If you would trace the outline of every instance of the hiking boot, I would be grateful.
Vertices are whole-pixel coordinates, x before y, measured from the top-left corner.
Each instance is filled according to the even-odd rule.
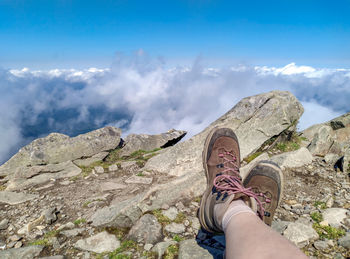
[[[281,170],[278,165],[272,162],[268,161],[261,161],[255,166],[254,166],[245,178],[243,182],[244,186],[252,191],[257,195],[258,211],[257,210],[258,215],[266,224],[270,226],[272,222],[275,211],[280,201],[282,196],[283,184],[283,175]]]
[[[203,157],[203,164],[207,180],[207,188],[202,197],[198,216],[202,227],[207,231],[213,233],[223,233],[222,224],[222,219],[228,207],[233,200],[242,199],[256,212],[256,194],[249,190],[243,187],[242,179],[239,174],[240,162],[240,152],[238,140],[235,134],[231,129],[225,128],[214,128],[207,137],[202,155]],[[216,208],[214,216],[214,205],[220,205]]]

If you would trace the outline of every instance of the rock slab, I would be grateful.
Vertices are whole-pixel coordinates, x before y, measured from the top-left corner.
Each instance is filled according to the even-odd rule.
[[[125,142],[125,146],[120,150],[120,156],[127,156],[131,155],[134,151],[140,150],[151,151],[157,148],[162,148],[174,145],[179,141],[185,136],[187,132],[179,130],[172,129],[167,132],[157,135],[135,134],[131,134],[126,137]]]
[[[195,258],[208,259],[212,259],[213,257],[207,250],[199,246],[195,240],[193,239],[189,239],[180,242],[179,251],[179,259],[191,259]]]
[[[5,203],[10,205],[14,205],[18,204],[31,200],[35,199],[39,197],[40,196],[35,194],[21,193],[6,191],[1,191],[0,194],[0,202]]]
[[[318,239],[318,235],[316,231],[311,227],[313,226],[306,225],[299,223],[295,222],[291,222],[283,233],[284,236],[300,248],[301,248],[307,245],[312,241]]]
[[[155,244],[162,239],[162,228],[160,224],[158,222],[155,216],[150,214],[145,214],[147,215],[142,216],[138,221],[130,230],[128,236],[128,238],[137,242],[140,242],[148,244]]]
[[[115,236],[115,235],[110,234],[105,231],[102,232],[88,238],[84,239],[78,240],[74,246],[75,247],[81,250],[91,251],[96,253],[111,252],[120,247],[120,242]]]
[[[16,258],[27,259],[32,259],[38,256],[43,249],[45,247],[41,246],[26,246],[28,247],[18,248],[14,248],[1,251],[0,252],[0,258],[5,259],[12,259]]]

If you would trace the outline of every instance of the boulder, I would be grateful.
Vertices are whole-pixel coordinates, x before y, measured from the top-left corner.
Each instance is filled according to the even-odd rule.
[[[327,221],[330,226],[338,228],[341,226],[341,222],[347,218],[347,214],[348,210],[347,209],[339,208],[328,208],[322,212],[322,214],[324,221]]]
[[[297,246],[300,248],[307,246],[310,242],[315,240],[319,237],[317,233],[312,227],[313,226],[302,224],[303,223],[291,222],[293,223],[288,224],[287,228],[283,231],[283,235]]]
[[[350,235],[349,231],[346,235],[338,240],[338,244],[343,247],[349,250],[350,250]]]
[[[267,93],[245,98],[243,99],[229,111],[213,123],[199,134],[186,141],[169,148],[160,154],[150,159],[145,166],[145,170],[152,170],[167,174],[179,176],[202,172],[202,152],[205,139],[209,132],[215,127],[228,127],[235,131],[240,143],[241,153],[241,160],[257,150],[267,140],[294,126],[303,112],[303,107],[291,93],[282,91],[273,91]]]
[[[47,137],[36,139],[26,146],[20,149],[18,153],[13,156],[13,157],[0,167],[1,174],[4,174],[4,170],[9,172],[7,174],[11,173],[11,169],[15,168],[39,165],[54,164],[86,157],[90,157],[103,151],[114,149],[119,145],[120,141],[121,130],[114,127],[108,126],[103,128],[99,129],[83,134],[71,138],[66,135],[58,133],[50,133]]]
[[[141,242],[147,244],[155,244],[161,240],[162,238],[162,227],[155,216],[150,214],[146,214],[140,218],[137,222],[130,230],[128,235],[128,239],[130,239],[140,243]]]
[[[157,148],[163,148],[168,147],[174,145],[178,142],[185,136],[187,132],[179,130],[172,129],[167,132],[157,135],[135,134],[131,134],[126,137],[125,141],[125,145],[120,152],[120,156],[127,156],[131,155],[134,151],[140,150],[151,151]]]
[[[185,232],[185,226],[182,224],[174,223],[174,222],[170,224],[165,226],[165,230],[167,233],[174,234],[180,234]]]
[[[294,151],[282,153],[283,154],[276,155],[270,158],[270,160],[274,162],[280,166],[282,168],[290,168],[301,167],[312,163],[313,158],[311,154],[307,148],[303,147],[299,149]]]
[[[102,232],[88,238],[84,239],[78,240],[74,246],[77,249],[89,251],[97,253],[111,252],[120,247],[120,241],[118,240],[117,239],[115,235],[110,234],[105,231]]]
[[[196,240],[192,239],[188,239],[188,240],[181,241],[179,247],[179,254],[178,258],[181,259],[191,259],[195,258],[208,259],[212,259],[213,257],[209,252],[209,251],[201,247],[197,244]]]
[[[43,249],[45,247],[36,245],[34,246],[30,246],[19,248],[14,248],[1,251],[0,252],[0,258],[5,259],[12,259],[16,258],[27,259],[31,259],[37,257]]]
[[[81,159],[77,159],[73,161],[74,163],[75,164],[79,166],[88,166],[93,163],[99,161],[103,160],[109,153],[107,152],[100,152],[90,157]]]
[[[22,203],[28,201],[33,200],[39,197],[39,195],[35,194],[21,193],[6,191],[1,191],[0,194],[0,203],[5,203],[10,205],[14,205]]]
[[[174,241],[166,241],[158,243],[152,248],[152,251],[157,253],[158,257],[159,258],[163,258],[163,256],[167,248],[171,245],[174,245],[178,242]]]
[[[314,155],[321,156],[325,156],[328,152],[334,141],[332,135],[332,131],[333,131],[331,127],[326,125],[322,125],[315,134],[309,146],[308,147],[309,151]]]
[[[46,183],[52,179],[56,180],[57,179],[69,178],[75,176],[79,175],[81,173],[81,169],[72,163],[71,161],[68,161],[57,164],[44,165],[28,167],[20,168],[16,168],[11,175],[8,176],[9,179],[6,190],[18,190],[23,189],[40,184]]]

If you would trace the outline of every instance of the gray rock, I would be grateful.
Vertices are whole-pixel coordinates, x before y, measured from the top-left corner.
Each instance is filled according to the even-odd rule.
[[[346,249],[350,250],[350,234],[349,231],[346,235],[338,240],[338,244],[341,246],[346,248]]]
[[[171,220],[175,220],[176,216],[177,218],[178,212],[178,211],[176,207],[170,207],[169,209],[162,211],[162,214],[167,217]]]
[[[88,238],[79,240],[75,243],[74,247],[78,249],[98,253],[111,252],[120,247],[120,242],[116,237],[115,235],[110,234],[105,231],[102,232]]]
[[[73,161],[74,163],[75,164],[79,166],[88,166],[95,162],[97,162],[102,160],[110,153],[106,152],[100,152],[88,158],[81,159],[77,159]]]
[[[185,232],[185,226],[182,224],[175,223],[171,223],[171,224],[165,226],[165,231],[169,233],[176,234],[180,234]]]
[[[104,168],[101,166],[96,166],[95,165],[94,170],[97,174],[103,174],[104,172]]]
[[[315,241],[313,245],[314,245],[314,247],[318,250],[322,250],[320,251],[325,250],[329,247],[327,246],[329,246],[327,242],[322,240],[317,240],[319,241]]]
[[[322,125],[318,130],[314,136],[309,146],[308,147],[309,150],[313,155],[324,156],[327,154],[334,141],[332,137],[332,131],[333,131],[331,127],[326,125]]]
[[[75,224],[71,222],[69,222],[57,228],[58,231],[60,231],[68,229],[73,229],[75,226]]]
[[[327,164],[335,165],[333,164],[340,158],[338,154],[330,153],[329,153],[325,155],[324,159]]]
[[[243,99],[229,111],[224,115],[199,134],[186,141],[180,143],[167,149],[160,154],[152,158],[146,163],[145,170],[153,170],[172,175],[180,176],[199,173],[203,172],[201,155],[205,139],[212,128],[217,127],[228,127],[234,130],[238,137],[240,143],[241,153],[241,160],[256,151],[265,141],[287,129],[298,120],[303,112],[302,106],[290,92],[274,91],[267,93],[245,98]]]
[[[132,199],[127,199],[114,205],[100,209],[95,212],[89,220],[92,221],[92,225],[96,227],[122,227],[126,228],[130,227],[138,220],[142,213],[140,209],[137,204],[139,203],[142,197],[141,195],[138,195],[131,198]]]
[[[285,221],[272,221],[271,228],[273,229],[277,232],[281,234],[283,233],[286,228],[287,228],[290,223],[291,222]]]
[[[74,237],[78,235],[79,235],[85,231],[85,229],[83,228],[77,228],[75,229],[66,230],[59,232],[63,235],[67,237]]]
[[[56,215],[57,210],[54,206],[54,208],[49,208],[44,211],[42,215],[44,215],[45,219],[45,221],[47,224],[51,224],[55,222],[57,220],[57,216]]]
[[[54,180],[76,176],[81,173],[81,169],[75,165],[70,161],[66,161],[68,162],[64,162],[57,164],[52,164],[44,166],[35,166],[24,168],[16,168],[13,173],[13,174],[9,176],[10,180],[8,182],[6,190],[18,190],[41,184],[48,182],[52,179]]]
[[[191,259],[195,258],[208,259],[212,259],[213,257],[207,250],[199,246],[195,240],[193,239],[189,239],[180,242],[179,251],[179,259]]]
[[[119,169],[118,165],[114,164],[108,167],[108,169],[109,172],[114,172],[119,170]]]
[[[37,139],[19,150],[13,157],[0,167],[0,171],[7,170],[20,167],[24,167],[36,165],[51,164],[59,163],[84,157],[90,157],[103,151],[107,151],[115,148],[119,145],[121,130],[110,126],[108,126],[103,128],[83,134],[77,136],[72,138],[66,135],[57,133],[52,133],[46,137]]]
[[[146,244],[145,243],[144,248],[146,251],[150,251],[153,246],[152,244]]]
[[[328,208],[322,212],[323,220],[328,222],[330,226],[338,228],[341,226],[341,222],[347,217],[347,210],[342,208]]]
[[[42,251],[44,247],[42,246],[26,246],[28,247],[18,248],[14,248],[1,251],[0,252],[0,258],[5,259],[12,259],[16,258],[27,259],[32,259],[39,255],[41,251]]]
[[[33,200],[39,197],[39,195],[35,194],[21,193],[6,191],[1,191],[0,194],[0,202],[5,203],[10,205],[14,205],[22,203],[28,201]]]
[[[8,221],[9,223],[8,219],[2,219],[4,220],[0,221],[0,230],[4,230],[7,229],[8,225]]]
[[[162,257],[164,254],[167,248],[171,245],[174,245],[178,242],[174,241],[165,241],[163,242],[157,243],[152,249],[151,251],[156,252],[158,254],[158,258],[162,258]]]
[[[318,235],[316,231],[311,226],[293,222],[292,224],[291,222],[283,233],[284,236],[300,248],[301,248],[307,245],[312,241],[318,239]]]
[[[150,214],[144,214],[146,215],[142,216],[130,230],[128,236],[128,238],[137,242],[147,243],[152,244],[154,244],[161,240],[162,236],[162,228],[160,224],[158,222],[155,216]]]
[[[128,135],[125,140],[125,146],[121,149],[120,156],[128,156],[134,152],[140,150],[151,151],[157,148],[166,147],[174,145],[182,139],[186,134],[186,132],[173,129],[165,133],[159,134],[160,135],[132,134]]]
[[[299,149],[294,151],[284,153],[271,157],[270,160],[276,163],[282,168],[290,168],[301,167],[312,163],[313,158],[311,154],[307,148],[303,147]]]
[[[151,177],[147,177],[132,175],[134,176],[132,176],[125,180],[125,183],[130,184],[146,184],[148,185],[152,183],[153,178]]]
[[[115,182],[110,181],[108,182],[104,182],[100,184],[100,188],[102,192],[105,191],[119,190],[127,188],[126,187],[126,185]]]

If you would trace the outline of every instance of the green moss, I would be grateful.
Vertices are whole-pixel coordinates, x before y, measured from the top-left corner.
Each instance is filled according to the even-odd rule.
[[[60,231],[56,230],[51,230],[53,231],[50,231],[46,233],[45,233],[44,237],[48,238],[55,237],[59,235]]]
[[[327,208],[326,203],[321,201],[316,201],[315,200],[314,205],[316,208],[325,209]]]
[[[328,226],[322,226],[318,223],[314,223],[313,226],[313,227],[316,231],[321,239],[337,239],[345,235],[345,230]]]
[[[153,251],[144,251],[143,254],[143,256],[147,258],[148,259],[154,259],[158,258],[158,253]]]
[[[245,162],[249,163],[257,157],[263,153],[264,152],[258,151],[260,152],[256,152],[252,154],[244,159]]]
[[[143,176],[145,175],[141,172],[140,172],[135,175],[139,176]]]
[[[45,246],[50,246],[51,244],[51,242],[46,238],[38,240],[28,243],[30,244],[28,245],[34,245],[32,246],[36,245]]]
[[[104,160],[109,163],[113,163],[119,161],[120,159],[120,150],[122,149],[118,148],[116,149],[111,151],[108,155]]]
[[[171,220],[169,218],[162,214],[161,210],[159,209],[155,209],[157,210],[153,210],[152,213],[157,219],[159,223],[163,225],[163,226],[171,223]]]
[[[180,241],[184,240],[184,238],[176,234],[173,238],[173,240],[177,242],[182,242]]]
[[[82,218],[80,218],[78,219],[73,222],[75,225],[79,225],[85,223],[86,223],[86,219]]]
[[[174,220],[175,223],[183,223],[186,218],[185,214],[183,212],[179,212]]]
[[[108,227],[104,229],[106,231],[111,234],[113,234],[120,240],[122,240],[126,235],[129,231],[129,229],[125,228],[116,228]]]
[[[179,249],[178,245],[170,245],[167,249],[164,256],[164,259],[173,259],[177,258]]]
[[[69,179],[71,181],[77,181],[79,179],[79,175],[75,176],[74,176]]]
[[[122,259],[131,258],[131,256],[124,254],[123,254],[126,250],[133,249],[137,249],[137,243],[134,241],[130,240],[126,240],[121,243],[121,246],[114,251],[108,254],[108,257],[111,259]]]
[[[310,215],[313,220],[317,223],[320,223],[323,219],[322,214],[318,212],[312,212],[314,213],[310,213],[312,214]]]

